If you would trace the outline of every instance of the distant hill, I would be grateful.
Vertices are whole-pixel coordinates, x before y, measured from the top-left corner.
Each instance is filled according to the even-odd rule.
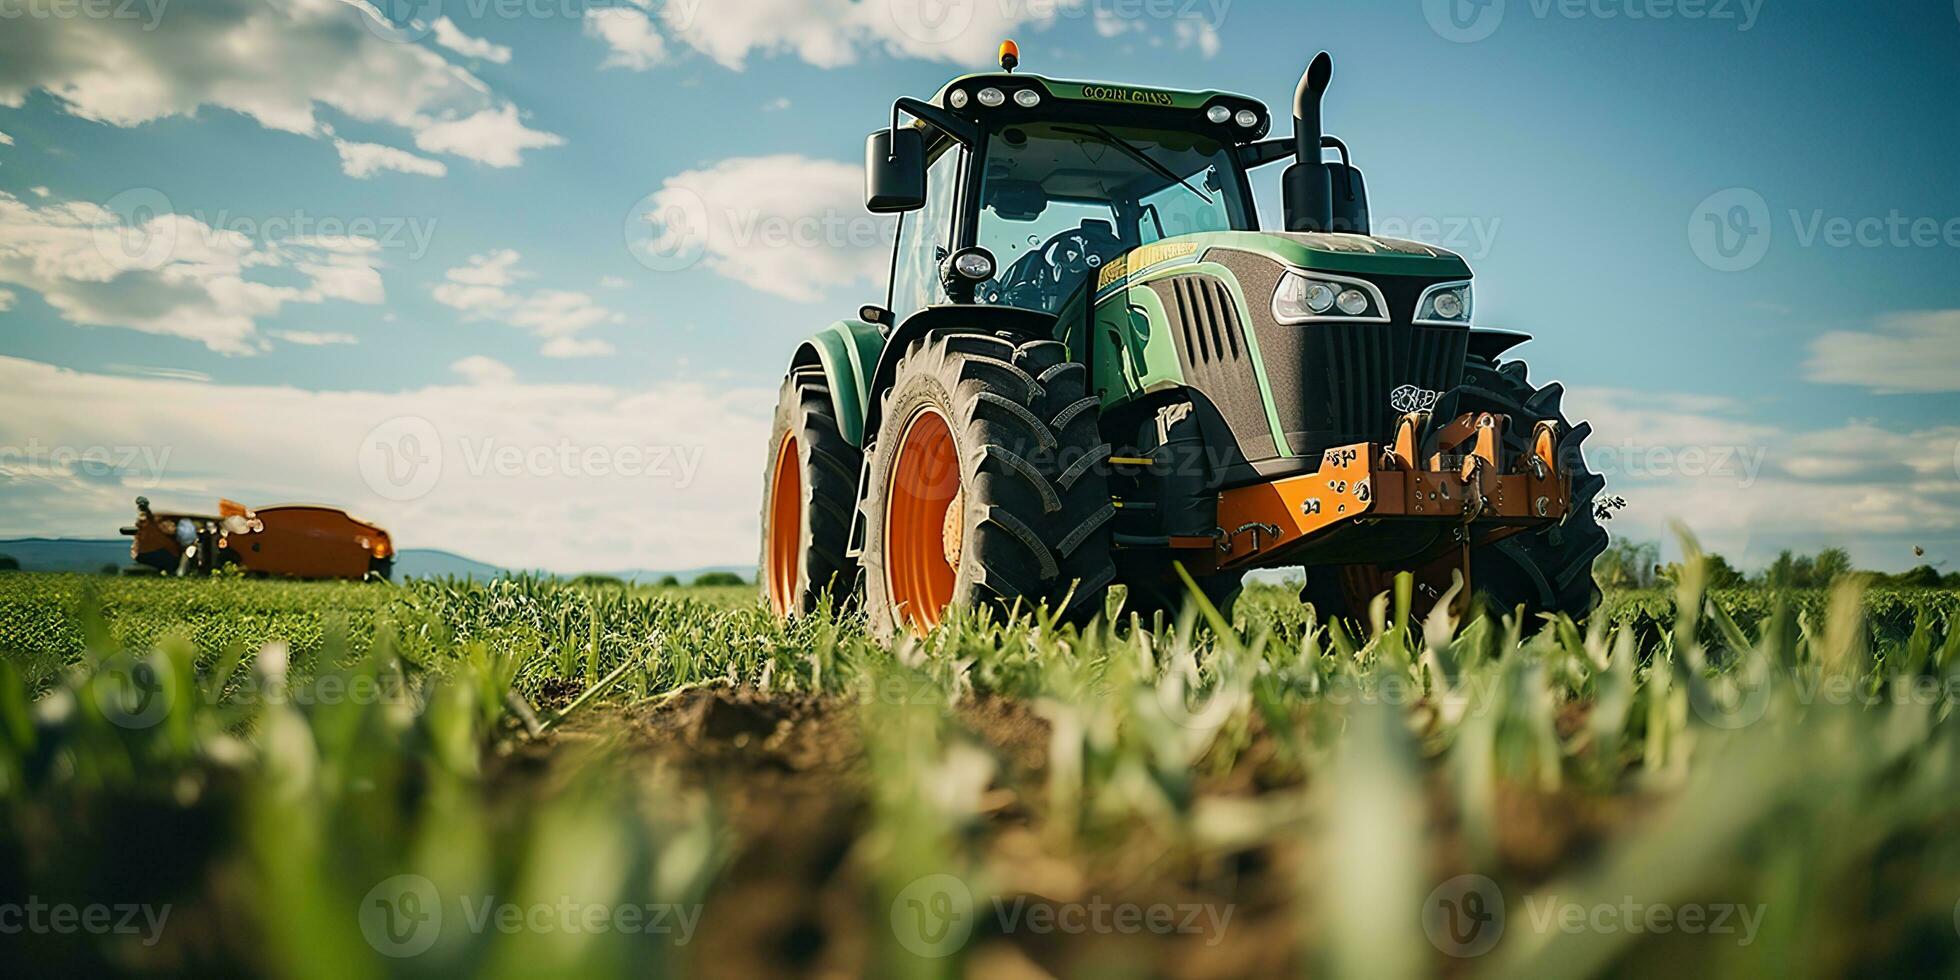
[[[102,540],[33,538],[0,541],[0,554],[16,559],[22,571],[41,572],[100,573],[106,567],[122,568],[132,566],[127,538]],[[396,579],[450,577],[484,580],[512,574],[512,570],[438,549],[405,549],[398,554],[395,566]],[[671,574],[683,582],[690,582],[698,575],[713,571],[732,572],[753,581],[756,567],[750,564],[717,566],[670,571],[640,569],[599,573],[637,584],[652,584]]]

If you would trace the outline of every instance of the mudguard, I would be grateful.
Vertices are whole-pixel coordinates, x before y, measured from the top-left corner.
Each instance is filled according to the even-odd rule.
[[[840,432],[853,445],[863,447],[867,406],[870,402],[867,383],[886,346],[886,338],[874,324],[852,319],[835,322],[804,341],[792,360],[791,368],[820,366],[826,378]]]

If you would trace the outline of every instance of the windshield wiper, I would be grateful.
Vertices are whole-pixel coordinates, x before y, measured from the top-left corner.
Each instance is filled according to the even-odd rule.
[[[1162,177],[1176,182],[1199,197],[1207,204],[1215,203],[1209,195],[1146,154],[1143,150],[1109,132],[1101,126],[1094,126],[1092,131],[1056,126],[1055,131],[1063,134],[1084,136],[1097,139],[1120,150],[1146,166]]]

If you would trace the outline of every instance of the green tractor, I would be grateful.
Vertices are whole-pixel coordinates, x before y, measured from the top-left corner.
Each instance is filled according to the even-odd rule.
[[[1531,386],[1522,363],[1502,357],[1528,336],[1472,326],[1472,273],[1460,256],[1424,244],[1372,236],[1365,184],[1342,141],[1323,135],[1319,109],[1333,69],[1325,52],[1313,60],[1296,93],[1292,138],[1268,139],[1269,109],[1246,96],[1065,81],[1019,73],[1010,41],[999,72],[958,77],[929,101],[901,97],[867,147],[867,208],[900,216],[887,299],[806,339],[789,363],[769,447],[762,521],[761,590],[777,614],[792,618],[825,603],[861,602],[877,636],[930,629],[953,607],[1047,608],[1079,620],[1102,611],[1109,586],[1127,585],[1127,611],[1175,615],[1196,588],[1226,608],[1249,569],[1305,567],[1304,597],[1327,615],[1359,616],[1400,570],[1415,573],[1418,606],[1479,595],[1501,612],[1584,614],[1598,601],[1590,567],[1607,542],[1592,507],[1603,480],[1586,470],[1579,448],[1589,429],[1562,419],[1560,385]],[[1284,232],[1259,229],[1247,174],[1284,160]]]

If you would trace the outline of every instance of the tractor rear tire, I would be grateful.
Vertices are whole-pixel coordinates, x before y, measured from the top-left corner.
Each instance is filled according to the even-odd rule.
[[[829,387],[820,368],[804,368],[793,371],[782,386],[769,444],[761,519],[762,547],[758,577],[762,596],[777,616],[787,619],[812,613],[827,599],[833,611],[843,609],[855,592],[857,569],[846,553],[862,458],[860,450],[843,437],[833,410]]]
[[[1060,341],[1018,339],[1012,336],[940,331],[915,341],[902,359],[884,402],[863,505],[865,604],[872,635],[888,641],[908,628],[922,633],[941,621],[949,608],[991,607],[1025,613],[1042,603],[1068,621],[1083,621],[1100,612],[1114,575],[1109,526],[1115,512],[1107,488],[1106,461],[1111,448],[1099,436],[1099,400],[1088,392],[1086,366],[1071,360]]]
[[[1475,592],[1486,599],[1494,614],[1510,614],[1522,607],[1528,625],[1539,614],[1563,614],[1580,621],[1597,606],[1602,596],[1591,574],[1594,561],[1609,545],[1595,513],[1596,498],[1605,485],[1604,478],[1587,468],[1581,448],[1591,432],[1589,423],[1569,424],[1561,408],[1563,386],[1555,381],[1538,389],[1529,384],[1527,366],[1523,361],[1489,361],[1471,359],[1461,384],[1439,400],[1437,417],[1452,418],[1467,412],[1507,413],[1516,424],[1507,427],[1504,450],[1514,458],[1530,452],[1531,420],[1550,419],[1559,423],[1558,466],[1570,477],[1571,493],[1569,514],[1558,524],[1509,537],[1471,552],[1471,573]]]
[[[1593,560],[1607,547],[1607,535],[1599,525],[1594,507],[1605,480],[1585,467],[1581,446],[1592,431],[1588,423],[1570,424],[1561,411],[1562,385],[1555,382],[1540,388],[1531,387],[1523,361],[1495,362],[1474,357],[1467,365],[1462,384],[1440,397],[1433,418],[1450,420],[1470,411],[1509,415],[1513,423],[1506,427],[1504,453],[1516,459],[1531,451],[1532,423],[1541,419],[1557,420],[1561,434],[1556,454],[1560,468],[1571,477],[1570,511],[1562,522],[1537,530],[1520,533],[1471,551],[1471,589],[1492,615],[1510,615],[1522,609],[1528,626],[1540,614],[1562,614],[1580,621],[1597,606],[1602,596],[1591,575]],[[1363,623],[1374,595],[1355,588],[1340,566],[1309,567],[1300,600],[1314,606],[1323,622],[1332,615]],[[1393,574],[1356,576],[1387,588]],[[1429,603],[1417,596],[1417,614],[1425,613]]]

